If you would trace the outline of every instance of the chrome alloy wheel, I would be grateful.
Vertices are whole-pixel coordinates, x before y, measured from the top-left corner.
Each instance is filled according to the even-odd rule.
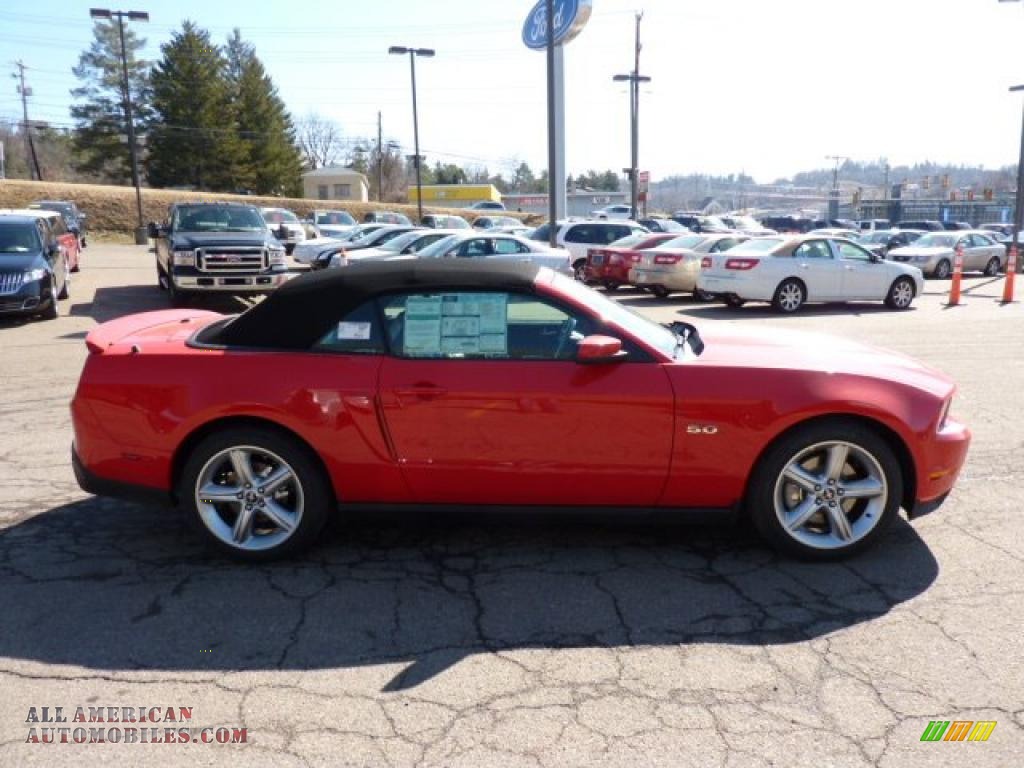
[[[785,284],[779,291],[778,296],[778,302],[781,308],[787,312],[792,312],[799,308],[803,302],[803,292],[799,285],[793,282]]]
[[[882,519],[888,496],[888,484],[880,463],[872,454],[856,444],[838,441],[828,441],[803,448],[786,463],[774,486],[774,509],[779,522],[786,533],[805,546],[821,550],[834,550],[849,547],[867,536]]]
[[[221,451],[208,460],[199,472],[195,487],[196,507],[203,523],[217,539],[231,547],[251,551],[259,551],[278,547],[291,536],[301,523],[304,507],[304,493],[299,477],[291,466],[277,455],[265,449],[251,446],[234,446]]]
[[[891,292],[891,299],[894,306],[899,309],[904,309],[910,306],[914,297],[914,290],[912,284],[907,280],[898,280],[893,286]]]

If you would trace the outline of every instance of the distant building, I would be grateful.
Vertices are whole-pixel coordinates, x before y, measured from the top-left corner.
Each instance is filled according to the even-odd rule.
[[[367,202],[369,195],[369,184],[366,176],[358,171],[343,167],[326,167],[302,173],[303,189],[303,196],[308,199],[327,200],[344,200],[362,202]]]
[[[614,204],[629,204],[629,193],[595,190],[578,190],[567,193],[567,216],[584,217],[590,216],[592,211]],[[505,205],[507,210],[548,215],[548,197],[546,193],[528,193],[526,194],[506,194],[502,196],[502,201]]]

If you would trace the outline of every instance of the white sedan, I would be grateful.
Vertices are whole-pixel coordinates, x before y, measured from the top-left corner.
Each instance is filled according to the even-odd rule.
[[[419,251],[416,258],[482,258],[520,261],[533,263],[567,275],[573,275],[569,251],[562,248],[551,248],[546,244],[515,235],[474,232],[466,232],[452,235],[436,242]]]
[[[748,301],[769,301],[778,312],[794,313],[806,302],[883,301],[892,309],[907,309],[924,288],[923,273],[915,267],[884,260],[849,240],[809,235],[754,238],[723,253],[703,256],[697,282],[698,289],[724,298],[728,305],[737,307]]]

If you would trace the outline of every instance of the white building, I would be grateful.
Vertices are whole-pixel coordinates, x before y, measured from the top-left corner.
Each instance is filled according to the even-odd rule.
[[[369,185],[367,177],[361,173],[345,167],[326,167],[302,173],[303,187],[303,196],[308,199],[329,200],[344,200],[362,202],[367,202],[369,195]]]

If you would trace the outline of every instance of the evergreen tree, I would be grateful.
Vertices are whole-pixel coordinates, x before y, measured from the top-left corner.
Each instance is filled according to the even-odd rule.
[[[241,39],[240,31],[236,28],[228,40],[226,48],[227,78],[231,88],[234,111],[244,156],[245,176],[250,179],[252,190],[258,194],[281,194],[297,196],[301,194],[302,157],[297,145],[294,125],[277,90],[251,45]]]
[[[81,53],[78,63],[71,71],[83,84],[71,90],[72,97],[82,102],[72,106],[70,112],[76,124],[72,145],[77,156],[75,166],[77,171],[100,181],[117,184],[131,184],[131,170],[124,110],[123,74],[121,64],[118,25],[116,21],[98,21],[93,28],[94,39],[89,48]],[[136,35],[131,26],[126,25],[124,32],[125,51],[128,68],[128,79],[136,135],[143,134],[152,114],[149,75],[150,63],[138,57],[146,41]]]
[[[240,140],[231,85],[227,76],[227,62],[219,47],[213,44],[207,31],[186,20],[180,31],[173,34],[172,39],[161,47],[162,58],[155,66],[152,75],[154,121],[149,133],[149,150],[148,167],[150,181],[157,186],[185,186],[216,191],[237,191],[249,188],[252,182],[245,164],[245,148]]]

